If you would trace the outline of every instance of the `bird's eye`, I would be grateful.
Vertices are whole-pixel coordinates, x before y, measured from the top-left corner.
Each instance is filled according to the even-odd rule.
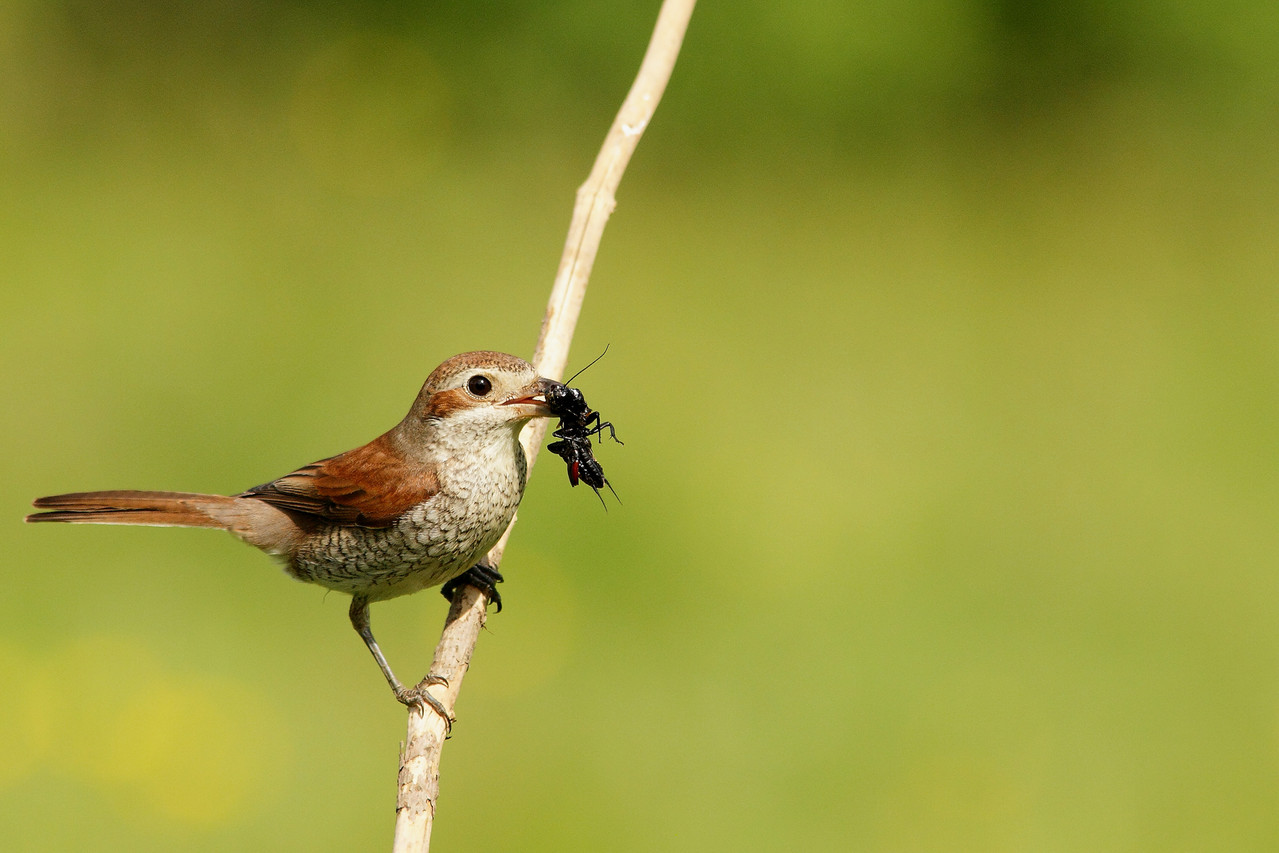
[[[492,383],[486,376],[480,375],[475,375],[470,378],[467,383],[467,387],[470,393],[478,397],[486,396],[492,389]]]

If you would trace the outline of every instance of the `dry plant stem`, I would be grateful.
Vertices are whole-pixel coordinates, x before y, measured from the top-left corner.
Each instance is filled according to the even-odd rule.
[[[665,0],[637,77],[607,135],[589,177],[579,189],[568,236],[532,362],[541,375],[558,379],[563,375],[572,338],[604,227],[615,205],[615,191],[644,130],[648,126],[672,72],[694,5],[694,0]],[[394,851],[428,851],[439,783],[439,761],[447,727],[438,714],[409,710],[407,737],[401,756]],[[430,693],[452,712],[486,615],[487,597],[473,587],[463,585],[455,595],[430,672],[448,678],[448,685],[430,685]],[[531,470],[548,424],[540,418],[526,428],[521,437]],[[514,521],[487,558],[493,567],[499,567]]]
[[[411,707],[408,714],[408,737],[401,752],[398,784],[396,829],[393,849],[399,853],[425,851],[429,849],[430,832],[439,790],[439,760],[448,726],[438,714],[429,710],[424,715],[418,707]],[[466,584],[456,593],[446,620],[446,628],[436,649],[432,672],[448,679],[448,685],[431,685],[430,692],[450,710],[454,706],[478,636],[485,623],[487,598],[480,590]]]

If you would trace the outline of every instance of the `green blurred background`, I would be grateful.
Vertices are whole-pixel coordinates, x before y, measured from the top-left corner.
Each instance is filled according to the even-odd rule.
[[[627,443],[599,453],[624,503],[605,511],[548,456],[535,471],[504,569],[507,607],[482,638],[443,765],[437,850],[1273,850],[1279,848],[1279,344],[1279,7],[1269,0],[919,0],[741,0],[699,7],[668,94],[622,185],[579,327],[571,367],[612,348],[578,383]],[[8,1],[0,6],[0,289],[5,592],[0,608],[0,835],[11,850],[386,849],[404,717],[347,621],[345,598],[290,581],[268,559],[226,536],[200,531],[22,526],[33,496],[98,487],[236,491],[369,439],[399,420],[431,367],[460,350],[492,347],[530,356],[577,188],[638,65],[658,3]],[[431,592],[373,608],[379,639],[402,676],[424,672],[446,608]]]

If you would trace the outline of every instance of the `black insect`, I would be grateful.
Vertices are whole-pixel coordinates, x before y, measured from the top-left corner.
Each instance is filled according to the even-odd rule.
[[[588,437],[563,437],[560,441],[553,442],[546,448],[565,460],[570,483],[574,486],[583,481],[597,492],[604,487],[612,488],[604,476],[602,467],[593,456],[591,443]]]
[[[547,450],[560,456],[566,463],[570,483],[574,486],[583,481],[600,496],[600,489],[606,487],[617,497],[616,493],[604,475],[602,467],[593,455],[591,437],[598,436],[602,442],[603,431],[607,430],[610,438],[621,445],[612,423],[602,420],[600,414],[588,406],[581,391],[563,384],[555,384],[545,395],[548,406],[561,421],[552,435],[559,440],[548,445]]]

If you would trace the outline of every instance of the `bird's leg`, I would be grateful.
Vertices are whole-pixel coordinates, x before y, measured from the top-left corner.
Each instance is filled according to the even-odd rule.
[[[372,634],[369,613],[369,602],[366,596],[354,595],[349,614],[353,626],[370,651],[399,702],[407,706],[418,705],[425,712],[425,706],[429,706],[445,720],[447,727],[451,728],[452,719],[441,703],[423,688],[431,684],[449,684],[446,678],[434,675],[427,675],[415,688],[405,688],[396,677]]]
[[[496,588],[496,584],[504,581],[503,576],[495,569],[482,561],[466,571],[445,583],[441,588],[441,592],[444,597],[451,601],[456,590],[463,585],[471,585],[485,593],[491,602],[497,606],[497,612],[501,613],[502,605],[501,597]]]

